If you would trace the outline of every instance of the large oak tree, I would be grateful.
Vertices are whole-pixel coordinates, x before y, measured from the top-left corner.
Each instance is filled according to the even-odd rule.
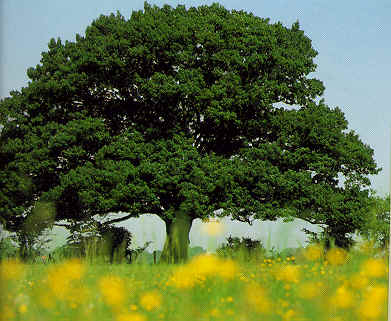
[[[165,220],[167,235],[162,256],[164,262],[181,262],[187,258],[188,236],[193,219],[213,216],[216,210],[223,209],[220,215],[231,215],[235,219],[250,222],[254,219],[268,220],[297,217],[312,223],[326,224],[342,245],[348,232],[353,232],[365,221],[365,209],[370,183],[366,175],[378,173],[371,148],[363,143],[354,132],[348,130],[348,124],[340,108],[329,108],[321,98],[324,88],[322,82],[308,76],[317,69],[314,60],[317,54],[297,22],[288,28],[242,11],[229,11],[218,4],[187,9],[183,6],[152,7],[146,3],[143,11],[133,11],[129,20],[119,14],[99,17],[87,28],[84,36],[76,35],[76,41],[50,40],[48,51],[42,53],[41,64],[27,70],[30,81],[28,85],[0,102],[1,117],[4,127],[0,136],[0,214],[4,225],[11,230],[21,225],[37,202],[47,201],[55,203],[56,220],[82,221],[112,213],[126,212],[116,222],[145,213],[154,213]]]

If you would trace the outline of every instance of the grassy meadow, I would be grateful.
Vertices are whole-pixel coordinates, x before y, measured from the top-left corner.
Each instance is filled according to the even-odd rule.
[[[172,266],[157,264],[102,264],[73,259],[52,263],[23,264],[16,259],[2,260],[0,267],[0,320],[44,321],[49,320],[113,320],[117,321],[178,320],[209,320],[240,321],[255,320],[286,321],[295,320],[366,321],[387,320],[388,256],[377,253],[367,242],[349,252],[334,247],[326,253],[319,245],[310,245],[297,252],[296,256],[254,257],[245,259],[226,259],[214,254],[204,254],[193,257],[187,264]]]

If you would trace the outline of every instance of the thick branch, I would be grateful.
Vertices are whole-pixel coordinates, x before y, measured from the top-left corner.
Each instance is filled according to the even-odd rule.
[[[311,224],[316,225],[325,225],[325,223],[319,223],[312,221],[312,220],[300,217],[295,217],[295,218],[303,220]]]
[[[111,224],[119,222],[121,222],[130,218],[134,216],[134,214],[130,214],[124,217],[111,220],[104,223],[105,224]]]
[[[239,221],[239,222],[248,223],[251,227],[254,221],[254,219],[251,220],[251,217],[245,218],[237,217],[233,217],[233,219]]]
[[[57,226],[69,228],[71,225],[65,224],[56,223],[53,225]]]

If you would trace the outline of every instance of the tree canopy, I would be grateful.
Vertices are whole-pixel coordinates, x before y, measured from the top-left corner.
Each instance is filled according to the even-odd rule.
[[[26,72],[30,80],[27,87],[11,92],[11,96],[0,101],[0,121],[4,126],[0,135],[0,216],[7,230],[17,229],[26,219],[38,201],[55,203],[56,220],[83,221],[98,215],[104,217],[110,213],[124,212],[129,214],[119,220],[146,213],[158,214],[166,223],[167,237],[161,260],[168,262],[181,262],[187,258],[188,235],[193,219],[213,216],[216,210],[223,209],[220,215],[232,215],[233,219],[249,222],[254,219],[274,220],[280,217],[298,217],[317,224],[326,224],[342,240],[347,233],[355,231],[365,221],[365,209],[370,183],[366,175],[379,173],[373,158],[373,150],[348,128],[348,123],[341,109],[328,107],[322,98],[324,87],[320,80],[308,76],[317,69],[314,60],[317,53],[297,22],[289,28],[243,11],[228,10],[218,4],[188,8],[180,5],[175,8],[165,5],[161,8],[145,3],[143,11],[133,11],[128,21],[119,13],[99,17],[74,41],[50,40],[47,52],[42,53],[41,63]]]

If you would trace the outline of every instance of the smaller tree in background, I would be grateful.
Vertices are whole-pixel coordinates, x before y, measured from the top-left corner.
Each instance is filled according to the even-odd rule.
[[[316,244],[321,245],[326,252],[331,248],[336,246],[341,247],[347,249],[351,248],[355,243],[355,242],[351,236],[346,237],[346,233],[341,232],[337,235],[335,231],[331,231],[329,227],[325,227],[324,229],[319,232],[314,232],[304,228],[301,230],[309,237],[308,244]]]
[[[375,195],[370,198],[370,209],[368,215],[368,219],[364,226],[359,231],[359,235],[363,237],[365,240],[373,242],[375,247],[380,247],[378,248],[384,249],[388,248],[389,239],[390,219],[390,196],[380,197]]]
[[[90,260],[94,260],[97,258],[107,259],[111,263],[122,263],[127,257],[132,255],[132,251],[129,249],[132,239],[132,235],[126,228],[114,226],[110,223],[102,223],[92,219],[81,222],[75,221],[68,225],[62,224],[56,224],[67,228],[71,234],[69,236],[67,240],[68,251],[67,256],[77,256],[84,257]],[[127,258],[130,262],[131,257]]]
[[[362,208],[360,208],[360,212],[365,212],[365,215],[361,214],[357,218],[361,217],[366,219],[361,219],[360,228],[356,229],[356,234],[361,237],[366,241],[372,244],[373,248],[384,250],[388,248],[390,223],[390,196],[382,197],[372,194],[367,199],[362,201]],[[333,224],[329,224],[323,228],[323,230],[319,232],[313,232],[303,227],[302,231],[309,236],[309,243],[313,243],[320,244],[327,250],[332,247],[336,246],[348,249],[357,243],[353,238],[354,234],[350,231],[347,236],[346,229],[349,229],[346,224],[339,224],[336,222]],[[354,210],[349,212],[353,217],[356,215]]]
[[[27,216],[20,229],[16,230],[15,234],[12,238],[19,245],[19,255],[22,260],[26,261],[33,258],[34,256],[43,254],[42,252],[46,249],[47,245],[50,241],[50,231],[53,225],[55,217],[54,216],[54,209],[52,204],[48,203],[38,202],[34,208],[32,208],[30,215]]]

